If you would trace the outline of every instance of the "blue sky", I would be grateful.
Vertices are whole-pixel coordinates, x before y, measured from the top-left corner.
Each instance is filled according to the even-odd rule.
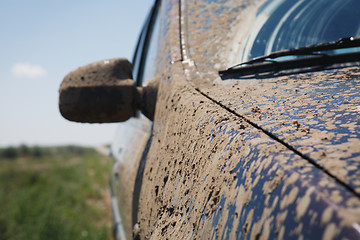
[[[70,122],[62,118],[58,110],[58,91],[62,78],[69,72],[80,66],[99,60],[116,57],[124,57],[131,59],[138,35],[153,0],[138,0],[134,1],[116,0],[64,0],[60,1],[38,0],[0,0],[0,7],[0,141],[0,146],[18,145],[23,143],[30,145],[61,145],[65,144],[98,145],[112,142],[117,124],[82,124]]]

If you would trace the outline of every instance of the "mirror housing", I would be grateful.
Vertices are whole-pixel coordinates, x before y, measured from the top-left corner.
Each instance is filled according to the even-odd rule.
[[[149,119],[153,120],[157,93],[157,89],[136,87],[133,79],[132,81],[132,64],[126,59],[117,58],[115,59],[110,59],[97,62],[81,67],[65,76],[61,84],[59,92],[59,108],[63,117],[71,121],[93,123],[108,123],[125,121],[134,115],[136,110],[142,110]],[[146,101],[153,103],[152,106],[144,104]],[[151,96],[156,99],[147,99],[146,95]]]

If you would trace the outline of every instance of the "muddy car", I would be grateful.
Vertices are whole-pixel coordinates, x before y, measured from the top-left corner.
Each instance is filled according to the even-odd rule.
[[[60,110],[63,116],[71,121],[96,123],[121,122],[111,150],[115,160],[111,176],[112,197],[116,236],[120,238],[155,239],[360,239],[360,16],[360,2],[356,0],[227,0],[218,1],[200,0],[164,0],[156,1],[142,30],[132,62],[125,59],[108,59],[79,68],[65,77],[60,88]]]

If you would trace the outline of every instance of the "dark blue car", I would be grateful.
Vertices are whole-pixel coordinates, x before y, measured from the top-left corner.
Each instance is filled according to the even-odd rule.
[[[156,239],[360,239],[360,0],[157,0],[154,5],[140,35],[132,63],[124,59],[109,59],[80,68],[65,77],[60,90],[60,111],[68,120],[83,122],[121,122],[111,150],[115,160],[111,180],[116,238]]]

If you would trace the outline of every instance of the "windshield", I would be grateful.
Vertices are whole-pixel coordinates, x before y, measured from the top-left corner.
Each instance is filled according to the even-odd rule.
[[[341,38],[359,36],[360,34],[360,0],[300,0],[296,1],[292,0],[269,0],[262,5],[258,10],[254,27],[247,39],[241,61],[246,61],[253,58],[269,54],[274,51],[297,48],[304,46],[337,40]]]

